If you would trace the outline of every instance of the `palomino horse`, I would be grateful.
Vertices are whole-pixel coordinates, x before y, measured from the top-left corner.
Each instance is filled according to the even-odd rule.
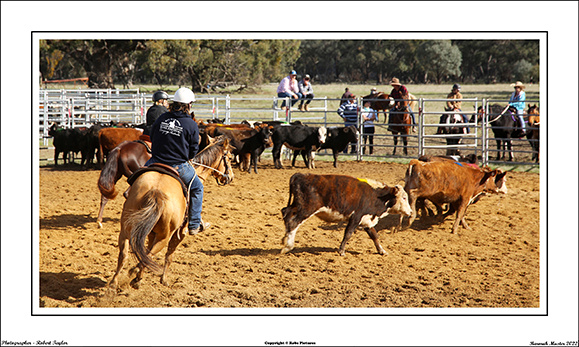
[[[98,181],[98,187],[101,193],[101,201],[97,221],[99,228],[102,228],[102,222],[104,209],[109,200],[115,199],[117,192],[115,188],[116,183],[124,176],[128,178],[138,169],[142,167],[151,157],[150,150],[145,142],[139,141],[125,141],[120,144],[111,151],[108,155],[107,160],[101,171]],[[199,148],[201,150],[210,144],[212,140],[203,130],[200,134],[200,141]]]
[[[539,162],[539,158],[540,138],[539,136],[540,132],[540,122],[539,107],[535,105],[529,105],[527,112],[529,116],[528,121],[527,134],[527,138],[533,150],[533,154],[532,158],[535,162]]]
[[[452,136],[446,137],[446,142],[448,147],[445,154],[449,156],[454,155],[460,155],[460,151],[456,148],[450,148],[450,146],[460,145],[462,138],[455,135],[464,134],[466,129],[464,126],[460,126],[460,124],[464,124],[464,121],[459,111],[452,113],[453,109],[445,108],[445,113],[441,116],[440,121],[440,127],[438,127],[436,134],[454,135]]]
[[[145,267],[161,275],[161,283],[168,284],[167,280],[168,270],[174,252],[185,236],[187,199],[184,195],[182,183],[169,175],[155,171],[146,171],[136,178],[131,187],[124,205],[121,220],[121,229],[118,242],[119,250],[118,265],[115,274],[109,284],[109,288],[118,288],[118,277],[128,257],[129,247],[135,255],[139,262],[137,266],[131,270],[131,274],[138,273],[131,283],[134,288],[138,288]],[[217,142],[198,153],[190,163],[195,167],[200,178],[204,180],[211,174],[216,178],[219,185],[229,184],[235,178],[231,168],[231,156],[229,140],[221,138]],[[167,246],[164,266],[162,267],[154,261],[152,257]],[[144,246],[147,238],[148,245]]]

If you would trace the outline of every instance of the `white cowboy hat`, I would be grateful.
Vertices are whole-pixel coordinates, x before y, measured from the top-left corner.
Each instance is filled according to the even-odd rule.
[[[520,87],[522,89],[526,88],[525,87],[525,86],[521,81],[517,81],[516,83],[509,85],[512,87]]]

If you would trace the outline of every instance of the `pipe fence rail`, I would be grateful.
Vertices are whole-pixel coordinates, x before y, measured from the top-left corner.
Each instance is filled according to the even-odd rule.
[[[493,159],[499,154],[503,154],[508,150],[495,147],[495,141],[510,140],[515,157],[514,164],[539,165],[532,160],[538,153],[538,138],[517,138],[507,139],[495,138],[489,122],[491,104],[507,105],[509,100],[471,99],[460,99],[463,106],[459,112],[445,110],[446,103],[457,99],[437,99],[419,98],[417,110],[412,110],[415,120],[411,125],[413,132],[397,135],[398,145],[394,145],[395,135],[387,128],[399,124],[388,123],[389,112],[378,111],[378,120],[374,122],[374,133],[366,131],[361,117],[363,102],[359,96],[356,100],[358,106],[356,127],[360,130],[354,153],[341,154],[357,160],[389,158],[416,158],[422,155],[443,155],[451,153],[474,154],[481,159],[483,165],[505,162]],[[133,124],[144,124],[147,109],[152,105],[152,94],[142,93],[137,89],[63,89],[59,90],[41,90],[39,97],[39,137],[45,147],[49,144],[48,130],[53,122],[65,127],[88,127],[99,122],[123,122]],[[269,120],[287,122],[299,121],[310,126],[343,127],[345,122],[337,113],[341,100],[324,97],[304,100],[309,102],[308,111],[299,111],[300,100],[276,97],[233,97],[229,95],[197,95],[192,109],[196,117],[204,120],[218,119],[226,124],[238,123],[242,121],[265,121]],[[459,124],[467,131],[457,134],[437,134],[439,128],[455,128],[457,124],[441,123],[441,116],[458,114],[465,116],[468,122]],[[481,105],[485,116],[480,119],[477,112]],[[331,151],[321,150],[318,155],[332,155]],[[539,100],[526,100],[527,104],[539,104]],[[407,141],[407,156],[403,151],[404,147],[403,140]],[[459,140],[453,144],[449,139]],[[535,130],[527,125],[529,131]],[[281,104],[288,105],[282,109]]]

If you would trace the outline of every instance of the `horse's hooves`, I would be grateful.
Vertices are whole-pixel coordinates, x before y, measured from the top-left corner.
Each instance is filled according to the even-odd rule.
[[[135,289],[139,289],[140,285],[140,281],[138,281],[135,279],[133,279],[130,283],[131,287]]]
[[[103,226],[101,222],[97,222],[98,226],[98,228],[103,228]]]

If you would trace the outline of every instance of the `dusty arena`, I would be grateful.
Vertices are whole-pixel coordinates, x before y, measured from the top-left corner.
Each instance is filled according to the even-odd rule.
[[[450,234],[454,216],[437,225],[432,218],[418,218],[412,227],[396,233],[391,232],[399,216],[388,216],[378,224],[379,238],[388,255],[378,255],[372,242],[364,231],[359,230],[347,245],[345,257],[337,253],[346,224],[328,224],[314,217],[303,224],[297,232],[295,249],[286,255],[280,255],[284,230],[281,209],[287,205],[289,177],[296,172],[309,172],[301,162],[299,168],[274,169],[270,157],[259,164],[259,175],[243,173],[236,169],[233,184],[219,187],[213,180],[206,184],[203,216],[213,227],[197,236],[188,236],[176,251],[167,287],[160,283],[160,276],[147,271],[138,290],[130,286],[126,267],[117,292],[107,291],[107,284],[117,267],[119,222],[124,200],[121,194],[106,206],[102,230],[98,228],[96,220],[100,199],[97,183],[99,169],[84,170],[77,165],[40,167],[39,181],[39,216],[40,220],[39,249],[40,307],[70,307],[225,308],[415,308],[478,307],[501,308],[540,307],[540,289],[539,174],[510,171],[507,176],[508,195],[487,195],[468,209],[466,218],[472,230],[459,229],[458,234]],[[390,185],[402,183],[407,165],[390,163],[340,162],[336,170],[329,161],[318,161],[315,173],[341,174],[374,179]],[[116,186],[121,193],[128,187],[124,177]],[[129,267],[137,264],[132,256]],[[163,257],[156,257],[157,262],[162,263]]]

